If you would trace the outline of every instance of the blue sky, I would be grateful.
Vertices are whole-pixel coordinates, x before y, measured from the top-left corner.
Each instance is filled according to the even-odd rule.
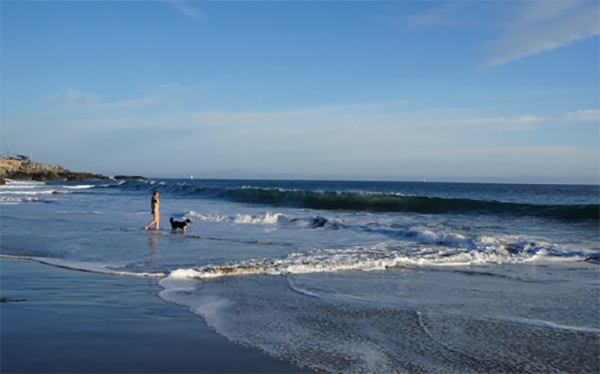
[[[411,180],[549,183],[598,183],[600,176],[600,50],[600,16],[599,1],[225,1],[1,1],[1,153],[32,154],[35,161],[62,165],[72,170],[107,174],[138,174],[154,177],[264,178]]]

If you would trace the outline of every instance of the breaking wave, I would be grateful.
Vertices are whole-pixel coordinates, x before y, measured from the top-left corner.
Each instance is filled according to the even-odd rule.
[[[600,220],[600,204],[583,204],[573,205],[551,204],[546,205],[469,199],[405,195],[396,193],[353,191],[317,191],[245,186],[234,188],[212,187],[200,186],[188,183],[135,181],[129,181],[117,187],[134,190],[149,190],[156,189],[162,192],[177,196],[225,200],[244,203],[258,204],[279,207],[289,207],[322,210],[338,210],[364,212],[388,212],[430,214],[493,214],[515,216],[531,216],[567,220]]]
[[[200,279],[236,275],[281,275],[345,271],[353,270],[364,271],[382,270],[404,266],[461,266],[477,264],[489,264],[568,261],[588,261],[598,255],[597,251],[587,250],[565,253],[549,244],[537,243],[522,243],[508,244],[491,237],[484,236],[475,238],[447,238],[444,246],[399,246],[395,243],[381,243],[371,246],[359,246],[337,249],[314,249],[305,253],[293,253],[280,258],[251,259],[223,264],[211,264],[189,269],[178,269],[171,272],[169,276],[173,278],[190,279]]]

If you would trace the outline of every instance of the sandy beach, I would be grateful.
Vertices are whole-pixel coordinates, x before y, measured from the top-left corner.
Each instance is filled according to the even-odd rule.
[[[188,312],[185,308],[164,302],[156,294],[161,290],[155,279],[135,279],[62,269],[30,261],[1,258],[1,352],[0,372],[5,373],[198,373],[297,373],[310,371],[272,358],[260,351],[229,342],[208,328],[201,319]]]

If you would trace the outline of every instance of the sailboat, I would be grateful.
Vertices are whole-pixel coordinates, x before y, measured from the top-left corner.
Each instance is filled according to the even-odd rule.
[[[190,176],[191,181],[192,180],[194,179],[194,175],[192,173]]]

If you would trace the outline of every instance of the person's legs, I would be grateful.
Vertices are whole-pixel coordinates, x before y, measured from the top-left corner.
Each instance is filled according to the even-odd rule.
[[[155,211],[153,214],[153,220],[144,227],[145,230],[149,230],[147,229],[154,224],[156,225],[156,228],[158,231],[159,227],[159,216],[158,212]]]

